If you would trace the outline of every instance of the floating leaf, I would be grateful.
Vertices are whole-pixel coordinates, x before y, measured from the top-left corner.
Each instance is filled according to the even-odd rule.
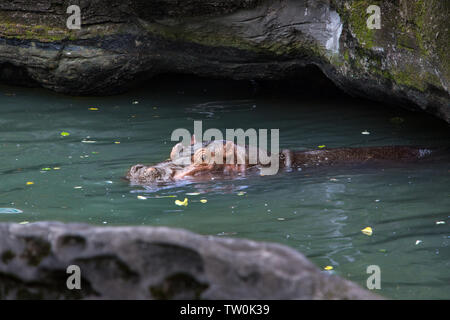
[[[35,183],[31,181],[29,181],[25,183],[27,184],[25,185],[32,185]]]
[[[371,133],[366,130],[360,133],[363,135],[371,135],[369,134]]]
[[[22,225],[29,224],[29,222],[27,221],[23,221],[18,224]]]
[[[60,135],[64,137],[67,136],[71,135],[70,134],[69,132],[61,132]]]
[[[400,124],[404,122],[405,120],[404,118],[400,117],[394,117],[390,119],[390,122],[396,124]]]
[[[118,141],[113,142],[116,144],[120,144],[120,142]]]
[[[443,224],[445,224],[445,221],[436,221],[437,226],[438,225]]]
[[[53,169],[50,168],[42,168],[41,171],[49,171]]]
[[[417,245],[423,242],[422,240],[417,240],[415,243],[415,245]]]
[[[196,196],[201,194],[197,192],[192,192],[194,193],[186,193],[186,195],[191,196]]]
[[[188,204],[188,198],[186,198],[182,201],[178,200],[175,200],[175,204],[179,206],[187,206]]]
[[[75,186],[74,189],[82,189],[82,186]]]
[[[335,269],[331,266],[326,266],[325,265],[324,270],[330,271],[328,270],[332,270]]]
[[[362,233],[367,235],[370,236],[373,234],[373,231],[371,227],[367,227],[361,230]]]
[[[133,101],[132,104],[137,105],[135,104],[139,104],[139,101]]]
[[[326,147],[326,145],[320,145],[317,147],[321,149]]]
[[[246,194],[247,193],[242,191],[236,194],[239,196],[242,196]]]
[[[60,167],[54,167],[53,170],[60,170]]]
[[[90,107],[89,110],[92,111],[97,111],[100,110],[96,107]]]
[[[141,200],[145,200],[148,198],[144,196],[137,196],[137,199]]]
[[[203,203],[207,203],[208,202],[207,199],[201,199],[200,202]]]
[[[278,221],[284,221],[287,219],[283,218],[277,218]]]

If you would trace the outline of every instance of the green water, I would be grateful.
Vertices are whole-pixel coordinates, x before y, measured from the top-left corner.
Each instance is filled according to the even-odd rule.
[[[252,89],[238,84],[190,79],[182,79],[113,97],[71,97],[54,94],[44,90],[0,87],[0,208],[17,208],[24,212],[16,214],[0,214],[0,222],[13,222],[53,220],[111,226],[122,225],[168,226],[185,228],[202,234],[237,237],[281,243],[301,251],[321,268],[331,264],[335,273],[365,286],[367,265],[380,265],[382,289],[376,292],[391,298],[450,298],[450,165],[447,161],[410,165],[396,165],[380,167],[329,168],[306,172],[283,172],[275,176],[250,176],[237,180],[217,180],[154,190],[130,185],[121,178],[130,166],[137,163],[154,163],[166,159],[173,144],[170,140],[171,132],[178,127],[193,130],[193,120],[203,120],[204,128],[280,128],[280,146],[295,149],[317,148],[320,144],[331,147],[399,144],[403,145],[450,146],[450,130],[446,124],[424,115],[343,97],[271,96],[253,95]],[[202,195],[190,196],[188,207],[175,206],[174,199],[183,199],[191,192],[198,192]],[[364,235],[360,230],[368,226],[373,228],[373,236]],[[95,140],[93,144],[82,143],[82,139]],[[402,123],[390,121],[395,117],[403,119]],[[147,196],[148,200],[139,200],[136,196]],[[69,136],[62,137],[60,132],[69,132]],[[371,135],[361,135],[366,129]]]

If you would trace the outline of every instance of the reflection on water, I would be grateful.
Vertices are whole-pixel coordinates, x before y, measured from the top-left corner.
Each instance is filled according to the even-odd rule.
[[[193,130],[193,120],[203,120],[204,128],[280,129],[280,147],[302,150],[324,145],[331,147],[399,144],[403,145],[450,146],[450,133],[446,124],[423,115],[392,108],[381,107],[373,103],[339,97],[329,98],[300,96],[288,98],[252,95],[252,91],[220,82],[182,79],[177,82],[144,89],[116,97],[72,97],[56,95],[42,90],[0,87],[0,208],[16,208],[23,213],[0,213],[0,222],[14,222],[52,220],[108,225],[147,225],[180,227],[204,234],[222,235],[283,243],[301,251],[320,267],[331,265],[336,273],[365,286],[367,266],[375,264],[381,267],[382,287],[381,294],[394,298],[450,298],[450,212],[450,165],[446,160],[429,163],[366,168],[325,168],[314,171],[283,172],[275,176],[248,175],[239,179],[222,179],[177,184],[155,189],[132,186],[122,179],[129,166],[138,163],[154,163],[166,159],[174,143],[170,141],[171,132],[178,127]],[[176,206],[173,201],[189,198],[188,206]],[[373,236],[367,236],[359,231],[368,226],[373,228]],[[69,132],[69,136],[61,136],[61,132]],[[366,130],[371,135],[361,135]]]

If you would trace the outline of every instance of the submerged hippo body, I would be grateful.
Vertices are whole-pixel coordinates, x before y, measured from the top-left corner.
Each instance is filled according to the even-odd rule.
[[[152,166],[147,166],[139,164],[132,167],[126,177],[131,183],[145,185],[173,182],[185,179],[200,179],[206,175],[225,175],[242,174],[252,168],[262,167],[263,165],[257,163],[252,165],[249,161],[249,149],[238,146],[229,141],[215,141],[193,145],[187,149],[179,143],[172,149],[171,159]],[[279,166],[286,169],[295,168],[304,169],[327,166],[351,164],[380,163],[387,161],[402,162],[410,162],[428,158],[435,152],[431,149],[406,146],[383,146],[381,147],[339,148],[301,151],[283,150],[279,155]],[[206,156],[208,150],[212,155],[224,160],[223,163],[216,163]],[[234,162],[224,161],[230,157],[234,158]]]
[[[328,166],[342,164],[359,164],[389,161],[405,162],[416,161],[424,158],[428,158],[433,152],[432,149],[404,146],[383,146],[381,147],[370,147],[348,148],[336,148],[319,150],[301,151],[287,151],[292,158],[292,167],[305,168],[311,168],[319,166]]]

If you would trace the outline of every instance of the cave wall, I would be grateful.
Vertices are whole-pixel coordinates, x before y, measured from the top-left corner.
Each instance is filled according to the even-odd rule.
[[[275,80],[301,76],[306,66],[315,65],[341,89],[349,94],[431,113],[449,122],[450,118],[449,88],[450,70],[448,16],[450,2],[437,0],[368,1],[364,0],[211,0],[207,1],[193,0],[131,0],[127,1],[87,0],[8,0],[0,2],[0,65],[9,64],[25,70],[32,80],[49,89],[70,94],[111,94],[127,90],[134,81],[144,75],[149,78],[162,73],[184,73],[216,78],[263,80]],[[67,7],[71,4],[80,5],[83,25],[80,30],[70,30],[66,27]],[[372,3],[381,7],[381,29],[369,29],[366,24],[369,14],[365,11]]]

